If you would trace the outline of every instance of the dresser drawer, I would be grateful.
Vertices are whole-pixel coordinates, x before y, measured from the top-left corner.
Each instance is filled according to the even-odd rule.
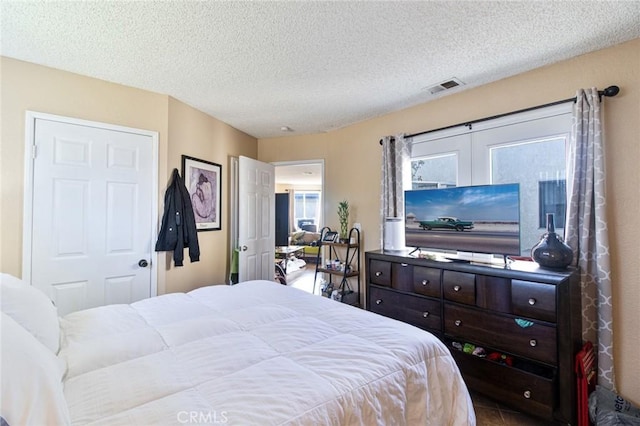
[[[485,312],[445,303],[444,310],[444,323],[445,333],[459,340],[467,339],[480,345],[485,345],[493,349],[497,349],[554,365],[557,363],[556,344],[556,331],[555,327],[534,322],[523,328],[516,322],[514,317],[497,315],[491,315]]]
[[[404,311],[403,321],[419,327],[441,332],[441,301],[429,299],[419,296],[413,296],[404,294],[399,297],[400,306]]]
[[[554,380],[479,358],[453,349],[452,353],[468,387],[505,403],[521,411],[549,419],[552,418],[556,398]]]
[[[434,331],[441,332],[441,301],[424,298],[424,297],[398,293],[392,290],[388,290],[383,288],[369,287],[369,310],[376,313],[402,321],[422,328],[426,328]]]
[[[373,284],[390,287],[391,285],[391,263],[386,261],[374,260],[372,259],[369,264],[369,281]]]
[[[471,305],[475,304],[475,274],[444,270],[442,280],[444,298],[449,300]]]
[[[440,297],[441,289],[440,276],[441,270],[433,268],[418,266],[413,266],[413,291],[416,293],[434,297]]]
[[[368,306],[370,311],[389,317],[402,320],[404,307],[400,305],[400,294],[391,290],[369,286],[368,291],[368,297],[369,301]]]
[[[551,322],[556,322],[556,289],[555,285],[544,284],[526,281],[516,280],[512,280],[512,312],[516,315],[539,319]]]

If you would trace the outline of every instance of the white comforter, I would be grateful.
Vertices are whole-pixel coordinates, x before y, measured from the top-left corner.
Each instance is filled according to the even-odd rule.
[[[187,294],[169,294],[126,305],[112,305],[70,314],[61,320],[63,338],[60,356],[68,362],[64,390],[73,424],[136,425],[163,424],[311,425],[474,425],[475,417],[469,395],[456,365],[445,346],[432,335],[411,326],[356,308],[267,281],[254,281],[231,286],[213,286],[198,289]]]

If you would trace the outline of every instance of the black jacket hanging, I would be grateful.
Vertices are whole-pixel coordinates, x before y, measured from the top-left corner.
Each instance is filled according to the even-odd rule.
[[[174,251],[173,257],[175,266],[183,266],[184,252],[185,247],[189,247],[189,255],[191,262],[198,262],[200,253],[195,219],[190,196],[181,177],[177,169],[174,169],[172,175],[171,182],[165,193],[164,204],[164,213],[160,230],[155,248],[155,251]]]

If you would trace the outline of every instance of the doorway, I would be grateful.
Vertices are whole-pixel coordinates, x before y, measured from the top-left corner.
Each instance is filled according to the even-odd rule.
[[[277,193],[281,191],[289,190],[293,194],[296,189],[318,190],[321,196],[324,191],[324,160],[304,160],[302,161],[276,162],[269,164],[273,169],[273,181],[274,185],[271,194]],[[230,175],[230,190],[229,203],[231,212],[229,245],[230,261],[228,283],[231,285],[240,282],[240,271],[246,267],[242,254],[244,244],[240,234],[247,231],[246,226],[241,231],[241,213],[240,200],[243,196],[240,190],[240,157],[231,157],[229,165]],[[318,219],[317,229],[320,230],[322,225],[322,219],[325,213],[322,204],[320,204],[320,213]],[[261,257],[273,259],[275,255],[275,235],[272,234],[273,242],[271,249],[272,256],[265,255]],[[275,216],[271,215],[272,225],[275,231]],[[266,219],[266,215],[261,215],[262,219]],[[296,228],[291,225],[288,230]],[[254,160],[255,164],[261,163]],[[279,173],[279,177],[275,176]]]
[[[276,210],[276,235],[276,240],[279,246],[288,245],[296,247],[279,247],[278,250],[292,253],[290,258],[286,258],[287,283],[306,269],[312,268],[317,260],[318,247],[313,245],[319,238],[319,233],[323,226],[325,214],[323,203],[324,191],[324,160],[303,160],[301,161],[279,162],[272,163],[275,167],[275,180],[276,196],[286,201],[287,206]],[[282,226],[283,221],[287,226]]]
[[[303,160],[301,161],[279,162],[272,163],[275,167],[275,181],[276,193],[289,193],[289,231],[312,230],[320,231],[324,218],[323,198],[324,188],[324,160]]]

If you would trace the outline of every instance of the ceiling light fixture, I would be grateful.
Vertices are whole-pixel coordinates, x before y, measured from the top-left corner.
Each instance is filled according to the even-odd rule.
[[[291,132],[294,130],[288,126],[281,126],[280,130],[283,132]]]

